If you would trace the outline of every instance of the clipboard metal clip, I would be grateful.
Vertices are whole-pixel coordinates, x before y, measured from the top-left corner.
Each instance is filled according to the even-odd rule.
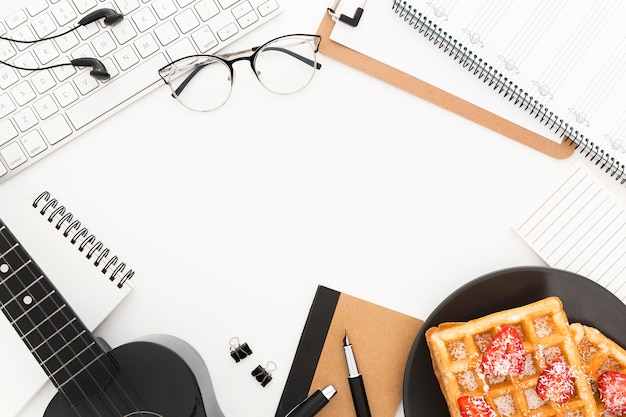
[[[345,23],[355,28],[358,24],[364,11],[364,8],[367,0],[363,0],[362,6],[356,8],[354,15],[351,17],[344,14],[340,14],[336,12],[338,6],[341,0],[333,0],[331,4],[327,9],[332,18],[334,22],[340,21]]]

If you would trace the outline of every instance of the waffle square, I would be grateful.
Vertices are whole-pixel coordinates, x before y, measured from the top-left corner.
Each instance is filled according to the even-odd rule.
[[[597,407],[601,416],[612,416],[605,412],[605,407],[600,398],[597,379],[603,373],[607,371],[614,371],[626,373],[626,351],[595,328],[583,325],[579,323],[571,323],[570,330],[581,355],[586,373],[589,378],[594,395]]]
[[[582,358],[570,332],[566,315],[559,297],[549,297],[527,305],[495,313],[463,323],[445,323],[427,330],[426,338],[430,351],[434,370],[452,417],[461,417],[457,398],[464,396],[482,396],[498,416],[517,417],[595,417],[599,416],[590,385],[584,373]],[[483,373],[481,363],[483,353],[500,329],[506,325],[515,327],[521,337],[525,354],[524,369],[520,375],[488,376]],[[563,358],[569,366],[574,380],[574,394],[563,406],[550,401],[544,401],[537,395],[535,388],[542,371],[557,358]]]

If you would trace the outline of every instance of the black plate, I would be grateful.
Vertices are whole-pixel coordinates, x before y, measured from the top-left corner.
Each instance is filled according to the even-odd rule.
[[[554,269],[541,267],[523,267],[503,270],[488,274],[472,281],[455,291],[440,304],[425,321],[414,342],[408,358],[403,385],[403,403],[405,417],[441,417],[450,415],[433,370],[430,355],[424,333],[430,327],[449,321],[466,321],[499,311],[524,305],[554,295],[561,299],[570,322],[578,322],[595,327],[622,346],[626,346],[626,305],[610,292],[595,282],[576,274]]]

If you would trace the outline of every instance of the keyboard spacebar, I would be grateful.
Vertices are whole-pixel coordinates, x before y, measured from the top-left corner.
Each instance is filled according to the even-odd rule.
[[[110,111],[160,80],[158,70],[168,63],[166,57],[162,54],[158,54],[143,63],[137,67],[104,84],[101,89],[80,102],[75,106],[67,110],[66,114],[74,126],[77,130],[82,128],[99,117]]]

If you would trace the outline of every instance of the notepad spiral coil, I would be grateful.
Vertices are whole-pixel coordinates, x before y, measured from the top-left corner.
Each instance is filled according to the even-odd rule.
[[[548,108],[539,102],[517,85],[451,36],[435,23],[419,12],[405,0],[394,0],[392,7],[396,14],[426,38],[469,72],[473,73],[478,79],[518,107],[532,115],[557,135],[575,148],[588,159],[592,161],[622,185],[626,183],[626,167],[584,135],[575,129]]]
[[[117,281],[117,287],[120,288],[129,280],[134,276],[134,272],[131,268],[126,271],[127,265],[119,259],[117,255],[111,255],[111,251],[93,234],[90,234],[87,228],[81,225],[80,221],[74,218],[73,214],[67,211],[65,206],[59,204],[58,200],[52,197],[48,191],[44,191],[33,201],[32,206],[37,209],[42,216],[47,216],[47,220],[50,224],[56,221],[54,227],[58,230],[65,228],[62,234],[65,237],[70,237],[70,243],[74,245],[78,244],[77,247],[80,252],[87,250],[85,257],[90,260],[95,257],[94,266],[99,267],[102,263],[104,265],[100,272],[108,277],[109,281]]]

